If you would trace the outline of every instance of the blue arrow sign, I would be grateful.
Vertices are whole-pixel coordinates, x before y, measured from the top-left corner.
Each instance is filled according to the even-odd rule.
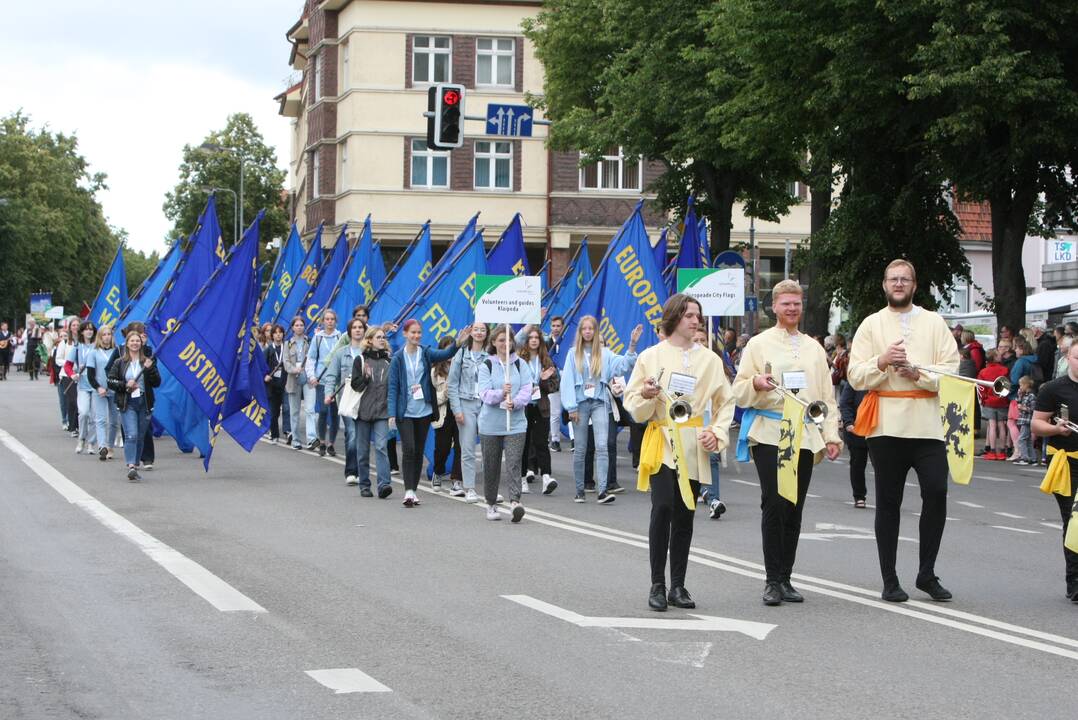
[[[487,134],[514,137],[531,137],[533,125],[532,120],[533,109],[526,105],[506,105],[489,103],[487,107]]]

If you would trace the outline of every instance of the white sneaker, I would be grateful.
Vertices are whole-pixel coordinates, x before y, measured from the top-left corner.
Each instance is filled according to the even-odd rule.
[[[455,497],[463,497],[465,494],[461,481],[454,481],[451,486],[449,493],[450,496]]]
[[[82,454],[83,450],[84,443],[81,440],[76,442],[75,454]]]
[[[471,504],[478,503],[480,498],[474,489],[468,489],[465,494],[465,502]]]
[[[530,494],[530,490],[528,484],[526,480],[522,478],[521,485],[521,494]]]
[[[518,523],[525,516],[525,507],[520,503],[515,501],[511,503],[511,522]]]
[[[488,521],[499,521],[502,519],[500,513],[495,505],[489,505],[487,511],[486,516]]]
[[[504,501],[503,495],[499,493],[497,496],[496,503],[503,503]]]
[[[535,481],[536,474],[534,471],[528,470],[525,477],[526,482],[530,483]]]
[[[354,475],[348,475],[345,479],[346,486],[354,486],[358,485],[358,477]]]
[[[558,488],[557,480],[545,473],[542,478],[542,495],[548,495]]]
[[[406,490],[404,498],[402,504],[406,507],[410,508],[420,504],[415,492],[411,490]]]

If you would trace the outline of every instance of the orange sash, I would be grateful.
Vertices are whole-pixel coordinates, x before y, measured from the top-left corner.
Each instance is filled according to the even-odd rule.
[[[925,390],[891,391],[881,390],[869,390],[865,395],[858,409],[853,432],[861,437],[868,437],[874,430],[878,424],[879,404],[879,397],[908,398],[920,399],[937,397],[937,392]]]

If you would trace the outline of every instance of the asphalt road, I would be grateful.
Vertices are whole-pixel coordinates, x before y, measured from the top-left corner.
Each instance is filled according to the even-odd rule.
[[[757,485],[752,465],[724,468],[721,494],[730,509],[720,522],[699,511],[687,585],[698,602],[696,611],[648,612],[647,496],[630,490],[610,505],[572,503],[569,452],[554,455],[561,487],[553,496],[526,495],[528,514],[521,524],[487,522],[483,508],[424,491],[419,509],[402,509],[400,485],[391,500],[364,499],[343,484],[342,462],[263,443],[249,456],[225,436],[219,440],[210,474],[162,438],[156,466],[139,485],[125,482],[121,462],[74,455],[74,441],[60,431],[54,388],[16,376],[0,390],[0,718],[500,718],[807,717],[1071,717],[1068,687],[1078,663],[1077,607],[1065,599],[1059,521],[1054,500],[1036,491],[1040,472],[979,460],[972,486],[950,486],[949,519],[937,572],[956,600],[938,605],[915,589],[918,490],[908,487],[900,546],[900,575],[913,600],[900,606],[881,602],[871,511],[852,508],[845,463],[822,463],[814,472],[794,582],[806,596],[805,604],[764,608]],[[622,485],[635,484],[627,455],[618,462]]]

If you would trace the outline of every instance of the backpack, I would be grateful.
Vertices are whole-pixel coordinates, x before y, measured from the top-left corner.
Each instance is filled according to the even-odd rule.
[[[492,362],[489,357],[483,361],[487,368],[489,373],[493,371],[493,367]],[[521,373],[521,361],[518,356],[514,361],[514,367],[516,367],[519,376]]]

